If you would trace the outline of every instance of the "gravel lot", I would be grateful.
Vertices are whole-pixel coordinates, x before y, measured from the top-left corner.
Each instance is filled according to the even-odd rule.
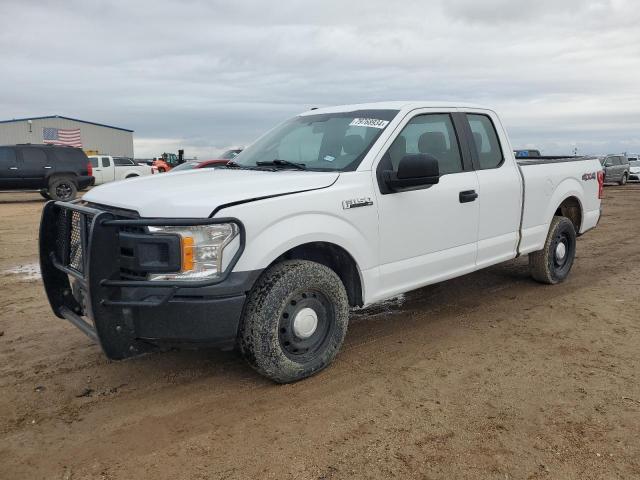
[[[604,215],[598,228],[579,239],[576,263],[568,281],[558,286],[542,286],[529,279],[526,257],[418,291],[353,314],[345,346],[332,367],[309,380],[280,387],[258,376],[233,352],[185,351],[156,354],[119,363],[110,362],[75,328],[51,314],[37,273],[36,237],[42,199],[36,194],[0,194],[0,477],[10,479],[250,478],[299,479],[373,478],[582,479],[640,479],[640,184],[605,188]]]

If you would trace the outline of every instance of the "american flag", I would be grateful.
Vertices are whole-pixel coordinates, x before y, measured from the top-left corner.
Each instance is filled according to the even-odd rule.
[[[58,145],[68,146],[82,148],[82,143],[81,138],[80,129],[62,129],[47,127],[43,127],[43,139],[44,143]]]

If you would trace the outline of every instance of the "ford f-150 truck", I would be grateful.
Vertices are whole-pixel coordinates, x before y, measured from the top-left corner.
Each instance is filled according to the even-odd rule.
[[[318,372],[331,363],[345,338],[350,310],[527,254],[533,279],[550,285],[566,280],[574,261],[578,236],[597,226],[600,214],[603,177],[599,160],[584,158],[517,160],[497,113],[487,108],[443,103],[391,102],[316,109],[301,114],[269,131],[241,153],[226,168],[189,170],[168,176],[158,175],[96,187],[76,203],[50,202],[44,207],[40,233],[40,257],[44,284],[52,309],[58,317],[67,319],[100,344],[108,358],[121,359],[169,346],[192,345],[237,346],[254,369],[277,382],[293,382]]]

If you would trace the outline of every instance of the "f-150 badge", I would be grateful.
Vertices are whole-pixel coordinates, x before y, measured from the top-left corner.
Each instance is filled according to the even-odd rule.
[[[359,198],[345,200],[342,203],[343,209],[348,209],[368,206],[373,205],[373,201],[372,201],[371,197],[363,197]]]

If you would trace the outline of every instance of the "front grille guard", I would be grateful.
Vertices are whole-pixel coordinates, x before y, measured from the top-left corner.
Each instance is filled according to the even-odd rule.
[[[77,202],[70,203],[49,201],[43,208],[39,239],[41,272],[46,293],[53,311],[58,317],[67,319],[94,340],[98,341],[109,358],[120,359],[148,351],[149,346],[136,340],[133,322],[133,309],[140,307],[158,307],[168,302],[183,289],[208,287],[225,281],[243,252],[245,244],[245,232],[243,224],[235,218],[181,219],[121,219],[116,213],[87,206]],[[158,280],[160,281],[122,279],[120,269],[120,249],[119,232],[133,227],[210,225],[217,223],[234,223],[239,227],[240,245],[226,269],[218,278],[208,280],[186,281]],[[73,278],[82,293],[79,297],[73,294],[70,278]],[[150,288],[155,294],[149,295]]]

